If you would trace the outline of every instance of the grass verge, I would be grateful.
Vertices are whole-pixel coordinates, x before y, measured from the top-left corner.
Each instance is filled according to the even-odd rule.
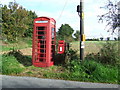
[[[92,60],[87,60],[83,62],[80,63],[77,59],[76,61],[72,61],[69,66],[69,68],[68,66],[70,72],[70,76],[69,76],[71,80],[86,81],[95,82],[110,83],[118,83],[118,68],[116,67],[110,66],[106,66],[102,64]]]
[[[0,62],[2,62],[2,70],[2,74],[10,75],[11,74],[18,74],[24,70],[24,69],[23,65],[18,62],[15,57],[7,55],[2,55],[2,61],[1,60]]]
[[[68,62],[65,66],[61,65],[54,66],[46,68],[34,67],[31,62],[32,62],[31,56],[26,56],[21,53],[22,52],[16,51],[12,51],[6,55],[2,55],[2,60],[0,60],[0,65],[2,65],[2,74],[24,76],[29,76],[43,78],[61,79],[68,80],[78,81],[91,82],[108,83],[113,83],[117,84],[119,79],[118,77],[119,75],[117,66],[113,66],[107,65],[97,62],[97,60],[90,59],[83,61],[85,62],[81,62],[77,59],[74,59],[77,57],[71,58],[70,57],[70,62]],[[97,45],[93,43],[90,45],[91,44],[86,44],[88,45],[86,49],[84,49],[88,52],[89,51],[90,53],[94,51],[99,52],[99,48],[98,51],[97,50],[98,46],[102,47],[101,46],[98,42],[94,42],[97,43],[99,45]],[[19,44],[19,46],[24,46],[24,48],[30,46],[32,42],[28,40],[24,39],[23,42],[27,43],[27,46]],[[76,45],[78,45],[78,42],[75,43],[74,42],[72,48],[76,48]],[[75,55],[69,55],[73,57]],[[89,47],[91,46],[95,48],[93,48]],[[73,53],[72,51],[71,53]]]
[[[117,67],[109,66],[107,64],[107,66],[92,60],[86,60],[83,62],[78,61],[80,60],[73,60],[64,66],[60,65],[58,66],[54,66],[45,68],[35,67],[30,64],[31,60],[31,58],[30,56],[26,56],[23,55],[19,52],[15,53],[15,52],[8,55],[2,55],[2,61],[1,60],[0,62],[2,62],[2,70],[2,74],[9,75],[25,76],[29,76],[43,78],[59,79],[68,80],[78,81],[91,82],[108,83],[112,83],[117,84],[118,82],[118,69]],[[28,57],[30,58],[28,59],[27,57]]]

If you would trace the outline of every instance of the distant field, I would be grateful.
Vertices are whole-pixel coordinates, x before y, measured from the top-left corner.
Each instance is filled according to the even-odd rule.
[[[2,47],[2,51],[7,51],[15,49],[20,49],[31,48],[32,46],[32,42],[31,38],[24,38],[26,39],[22,39],[15,43],[6,43],[0,40],[0,46]]]
[[[99,52],[100,48],[101,49],[103,43],[104,45],[105,41],[85,41],[85,47],[84,51],[85,55],[91,53],[95,53]],[[78,55],[80,52],[79,53],[80,42],[78,41],[73,42],[71,44],[71,48],[77,50],[78,50]]]
[[[23,49],[32,48],[32,40],[27,38],[23,40],[22,40],[17,43],[9,43],[5,44],[7,43],[2,43],[2,42],[1,40],[1,45],[0,46],[2,46],[2,51],[8,51],[14,49],[12,48],[17,49]],[[91,53],[95,53],[99,52],[100,48],[101,48],[103,43],[105,43],[105,41],[85,41],[85,52],[84,50],[85,55]],[[78,55],[79,53],[79,44],[80,46],[79,41],[75,41],[71,43],[71,48],[75,50],[78,50]],[[29,52],[31,52],[30,50]]]
[[[30,38],[26,38],[24,39],[23,39],[16,43],[5,43],[4,41],[4,44],[1,40],[0,42],[0,46],[2,46],[2,51],[7,51],[15,49],[23,49],[32,48],[32,39]],[[86,55],[92,53],[98,53],[102,46],[106,41],[85,41],[85,45],[84,54]],[[75,50],[78,50],[78,55],[80,53],[79,50],[80,52],[79,47],[80,44],[79,41],[75,41],[71,43],[71,48]],[[30,52],[32,51],[27,51]]]

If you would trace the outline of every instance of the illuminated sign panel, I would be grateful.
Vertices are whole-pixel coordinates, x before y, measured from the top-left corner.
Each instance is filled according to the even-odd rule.
[[[48,23],[48,21],[35,21],[35,23]]]

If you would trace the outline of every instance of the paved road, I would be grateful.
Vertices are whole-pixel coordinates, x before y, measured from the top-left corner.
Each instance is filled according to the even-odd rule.
[[[2,81],[2,88],[118,88],[118,85],[114,84],[110,84],[94,83],[83,82],[69,81],[62,80],[50,79],[35,78],[33,77],[22,77],[12,76],[0,75],[1,79],[0,77],[1,80],[0,81]],[[120,85],[119,86],[120,88]]]

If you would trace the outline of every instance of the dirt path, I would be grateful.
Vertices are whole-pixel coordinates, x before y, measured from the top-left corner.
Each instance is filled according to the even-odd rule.
[[[32,55],[32,48],[27,48],[23,49],[19,49],[23,54],[24,55]],[[11,51],[4,51],[0,52],[0,54],[2,54],[10,52]]]

